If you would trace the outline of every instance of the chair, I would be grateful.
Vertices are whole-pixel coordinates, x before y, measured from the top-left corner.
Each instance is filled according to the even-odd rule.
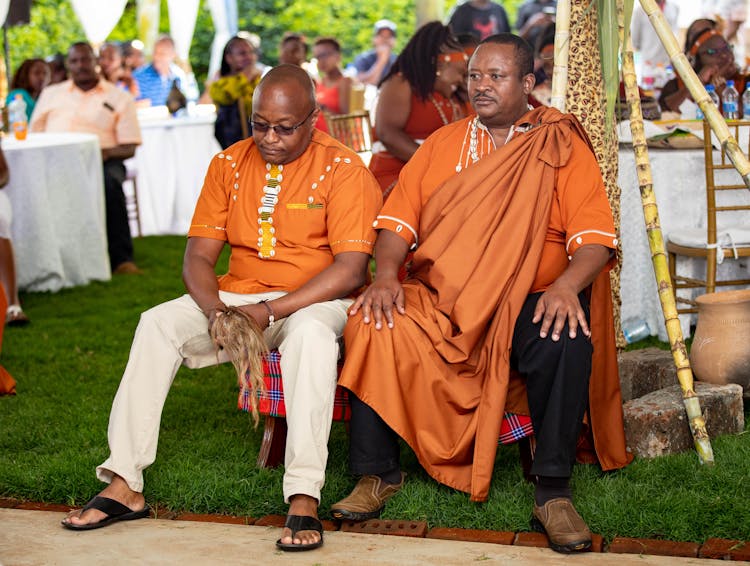
[[[325,114],[325,118],[330,135],[332,136],[351,149],[358,153],[368,153],[372,151],[372,128],[368,110],[361,111],[348,114],[334,115]]]
[[[142,232],[138,200],[137,177],[137,170],[126,165],[126,172],[125,183],[123,183],[123,192],[125,195],[125,202],[132,237],[138,237],[142,236]],[[133,190],[127,189],[128,184]]]
[[[256,464],[260,468],[271,468],[283,463],[287,429],[283,385],[280,366],[280,353],[274,349],[263,356],[262,367],[265,389],[259,396],[258,403],[259,414],[264,417],[264,428],[262,441]],[[533,427],[530,417],[506,412],[502,417],[499,440],[499,444],[519,443],[524,473],[528,478],[535,444],[533,437]],[[348,392],[344,387],[336,386],[332,420],[348,422],[351,415]],[[238,410],[250,411],[250,390],[246,388],[240,391],[238,398]],[[339,361],[339,372],[343,364],[343,360]]]
[[[675,292],[678,313],[698,313],[697,305],[692,297],[681,297],[676,293],[680,289],[704,288],[706,293],[715,292],[717,286],[733,286],[750,285],[750,279],[717,279],[718,266],[726,259],[737,259],[750,256],[750,224],[739,217],[740,211],[750,212],[750,192],[731,163],[724,149],[715,153],[712,146],[711,130],[708,122],[704,121],[704,140],[706,187],[706,227],[675,230],[667,235],[667,248],[670,274]],[[677,256],[706,259],[706,272],[702,278],[677,275]],[[729,121],[728,125],[734,137],[740,144],[746,156],[750,156],[750,121]]]

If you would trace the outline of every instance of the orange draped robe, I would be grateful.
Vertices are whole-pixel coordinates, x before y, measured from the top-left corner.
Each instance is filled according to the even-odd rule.
[[[559,168],[575,158],[573,137],[589,141],[575,118],[544,107],[527,113],[517,124],[530,123],[535,127],[456,174],[449,152],[463,143],[468,119],[440,130],[424,145],[427,152],[438,146],[447,158],[418,169],[422,185],[431,183],[436,187],[419,213],[419,226],[405,226],[392,218],[378,224],[399,233],[414,230],[420,238],[409,280],[404,281],[406,315],[396,315],[395,328],[377,331],[357,316],[350,319],[345,329],[346,359],[340,382],[376,411],[393,430],[409,444],[428,473],[439,482],[471,494],[472,501],[487,499],[496,455],[501,418],[505,410],[528,414],[524,382],[519,376],[511,380],[509,364],[513,327],[526,296],[537,289],[539,275],[554,268],[560,274],[566,265],[539,265],[545,247]],[[622,467],[630,461],[625,445],[608,273],[602,271],[591,291],[591,323],[594,358],[589,390],[590,416],[596,453],[603,470]],[[419,152],[401,174],[402,183],[419,157]],[[591,175],[601,175],[593,160]]]

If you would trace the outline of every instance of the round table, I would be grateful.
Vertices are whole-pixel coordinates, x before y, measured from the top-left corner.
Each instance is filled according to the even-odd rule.
[[[128,169],[135,168],[142,235],[169,234],[185,235],[188,231],[198,197],[202,188],[205,175],[211,159],[221,149],[214,136],[215,113],[200,116],[168,117],[157,119],[139,119],[143,143],[137,148],[135,157],[127,162]]]
[[[10,200],[13,212],[11,230],[19,289],[30,291],[57,291],[62,288],[86,284],[93,280],[109,280],[111,276],[108,258],[102,164],[98,139],[95,135],[79,133],[29,133],[27,140],[19,141],[12,137],[4,137],[2,145],[10,172],[10,182],[4,189]]]

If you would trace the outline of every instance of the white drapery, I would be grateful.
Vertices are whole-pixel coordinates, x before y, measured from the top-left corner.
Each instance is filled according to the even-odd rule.
[[[0,0],[0,26],[4,24],[7,17],[8,9],[9,11],[10,0]]]
[[[183,61],[188,61],[189,52],[195,27],[197,14],[199,6],[199,0],[168,0],[168,10],[170,26],[170,34],[174,40],[177,57]]]
[[[209,78],[213,77],[220,67],[223,49],[226,43],[238,30],[237,4],[235,0],[207,0],[212,17],[215,30],[215,34],[211,50],[211,55],[208,73]]]
[[[70,0],[73,8],[84,29],[88,40],[93,44],[97,45],[102,43],[116,25],[123,13],[127,0],[110,0],[103,2],[100,0]]]

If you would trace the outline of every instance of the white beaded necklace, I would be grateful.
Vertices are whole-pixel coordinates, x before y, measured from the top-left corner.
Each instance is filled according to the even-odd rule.
[[[432,94],[430,94],[429,99],[436,109],[444,125],[448,125],[449,122],[442,108]]]

